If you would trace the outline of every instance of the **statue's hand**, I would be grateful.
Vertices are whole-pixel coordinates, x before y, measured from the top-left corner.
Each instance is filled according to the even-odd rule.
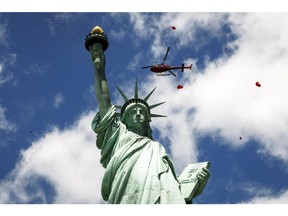
[[[200,195],[206,185],[206,184],[208,181],[210,177],[210,173],[208,169],[206,168],[202,168],[202,171],[197,175],[197,179],[198,179],[200,184],[199,185],[198,189],[197,189],[193,198],[194,198],[199,195]]]
[[[198,179],[202,182],[206,184],[210,176],[210,173],[208,169],[206,168],[202,168],[202,170],[197,176]]]
[[[90,51],[91,59],[95,67],[96,65],[100,66],[101,63],[104,63],[104,53],[100,44],[92,44],[94,45],[90,46],[90,50],[88,51]]]

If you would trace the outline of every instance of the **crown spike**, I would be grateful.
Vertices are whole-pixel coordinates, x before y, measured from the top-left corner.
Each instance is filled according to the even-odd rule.
[[[156,114],[150,114],[150,117],[167,117],[167,116]]]
[[[157,87],[155,87],[143,100],[146,102],[155,90]]]
[[[120,93],[126,103],[128,100],[128,98],[116,84],[116,87]]]
[[[137,99],[138,99],[138,89],[137,78],[136,80],[135,87],[135,91],[134,98]]]
[[[148,107],[151,109],[152,109],[158,106],[163,104],[164,103],[166,102],[162,102],[160,103],[154,104]]]

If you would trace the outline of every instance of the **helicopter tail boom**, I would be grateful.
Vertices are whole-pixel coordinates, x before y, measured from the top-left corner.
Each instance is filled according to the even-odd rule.
[[[184,69],[188,69],[192,70],[192,65],[194,64],[189,65],[191,66],[187,66],[185,67],[183,63],[181,67],[181,72],[184,72]]]

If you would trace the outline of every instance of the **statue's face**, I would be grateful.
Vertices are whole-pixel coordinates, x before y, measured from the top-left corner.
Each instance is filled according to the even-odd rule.
[[[150,118],[149,112],[145,105],[141,104],[130,104],[126,109],[124,113],[124,117],[122,121],[126,126],[128,130],[142,136],[146,136],[150,138],[151,134],[151,132],[149,132],[151,129],[149,124],[150,120],[149,116]]]
[[[130,123],[138,125],[139,124],[147,124],[149,122],[148,119],[149,114],[147,109],[144,105],[140,104],[133,104],[125,110],[125,115],[128,119]]]

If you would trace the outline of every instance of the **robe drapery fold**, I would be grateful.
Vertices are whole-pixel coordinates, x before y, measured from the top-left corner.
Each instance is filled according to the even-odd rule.
[[[164,148],[161,144],[146,137],[141,136],[129,131],[123,123],[117,119],[116,111],[116,107],[112,106],[101,121],[100,116],[98,112],[92,122],[92,128],[97,135],[96,145],[101,151],[101,157],[100,161],[104,168],[106,168],[102,181],[101,193],[104,200],[111,204],[157,204],[155,203],[164,204],[186,204],[179,188],[179,184],[172,164]]]

